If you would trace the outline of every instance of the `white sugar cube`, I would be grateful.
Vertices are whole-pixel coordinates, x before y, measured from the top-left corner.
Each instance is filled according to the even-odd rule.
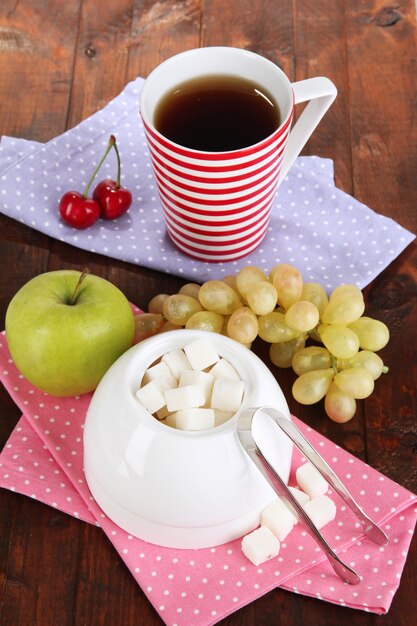
[[[297,520],[280,498],[279,498],[265,508],[261,515],[261,525],[268,527],[279,540],[279,541],[283,541],[288,534],[289,534]]]
[[[336,505],[327,495],[319,495],[306,503],[303,508],[318,529],[320,529],[335,518],[336,514]]]
[[[184,370],[181,374],[178,385],[181,387],[182,386],[192,385],[196,384],[200,386],[204,389],[205,399],[205,405],[209,406],[214,379],[212,375],[208,373],[202,371],[190,370]]]
[[[215,416],[215,426],[218,426],[228,421],[235,413],[232,411],[221,411],[217,409],[214,410]]]
[[[166,401],[163,393],[158,385],[157,381],[151,381],[136,392],[136,396],[145,408],[152,414],[161,409],[166,405]]]
[[[216,378],[224,378],[236,380],[240,380],[240,376],[236,370],[226,358],[222,358],[210,369],[210,373]]]
[[[266,526],[262,526],[247,535],[242,539],[241,548],[246,557],[256,566],[278,555],[280,549],[280,545],[279,541],[271,531]]]
[[[328,484],[321,474],[312,463],[309,462],[297,468],[296,473],[296,481],[300,488],[312,498],[314,498],[327,492],[328,488]]]
[[[204,405],[205,401],[205,396],[203,387],[196,385],[186,385],[188,386],[178,387],[174,389],[169,389],[165,391],[165,398],[168,411],[172,412],[188,408],[200,407]]]
[[[203,370],[218,362],[220,358],[216,350],[209,339],[204,337],[200,339],[195,340],[184,346],[184,351],[188,359],[191,364],[191,368],[195,370]]]
[[[293,487],[290,486],[289,489],[294,497],[297,499],[298,503],[302,506],[307,502],[311,499],[310,498],[309,495],[300,489]]]
[[[183,430],[192,431],[204,430],[206,429],[213,428],[215,424],[215,417],[213,409],[201,408],[190,408],[176,411],[175,416],[176,424],[176,428]]]
[[[193,369],[187,357],[182,349],[176,349],[164,354],[161,358],[161,362],[165,363],[168,367],[175,379],[178,381],[183,370],[187,370]]]
[[[240,380],[235,380],[219,378],[214,383],[212,392],[211,403],[211,407],[223,411],[229,411],[236,412],[241,406],[244,388],[244,382]]]
[[[163,362],[159,362],[146,370],[144,374],[142,382],[142,386],[148,383],[153,380],[157,381],[162,389],[174,388],[177,384],[176,378],[172,374],[167,364]]]

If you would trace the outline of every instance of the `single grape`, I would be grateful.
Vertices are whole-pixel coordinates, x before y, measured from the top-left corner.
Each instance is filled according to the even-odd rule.
[[[223,325],[223,316],[214,312],[210,311],[199,311],[193,314],[187,321],[185,325],[185,329],[191,329],[202,330],[212,332],[221,333]]]
[[[319,311],[315,305],[309,301],[299,300],[290,306],[285,315],[285,320],[288,326],[302,332],[306,332],[315,328],[319,321]]]
[[[318,330],[321,340],[327,349],[335,356],[339,358],[351,358],[359,349],[359,339],[354,331],[347,327],[339,325],[331,325],[321,324],[318,328]]]
[[[332,382],[329,389],[326,394],[324,404],[326,414],[334,421],[338,423],[344,423],[350,420],[354,415],[356,411],[356,401],[351,395],[344,392],[337,386],[335,382]]]
[[[200,287],[199,296],[199,301],[204,308],[222,315],[231,315],[232,312],[243,305],[237,293],[228,285],[224,282],[216,280],[209,280]]]
[[[270,354],[270,358],[273,364],[281,368],[287,368],[291,367],[293,358],[296,353],[303,348],[304,348],[307,335],[304,333],[298,337],[286,342],[271,344],[269,354]]]
[[[330,301],[335,298],[341,296],[349,298],[351,296],[357,297],[358,296],[363,297],[362,291],[354,284],[343,284],[338,286],[334,289],[330,295]]]
[[[256,316],[249,307],[241,307],[233,312],[228,321],[227,328],[228,336],[243,344],[249,344],[255,339],[258,333],[258,321]]]
[[[292,362],[292,366],[295,373],[299,376],[310,371],[330,368],[332,365],[332,356],[326,348],[319,346],[310,346],[299,350],[294,356]]]
[[[147,313],[143,313],[141,314],[135,315],[134,319],[135,323],[135,329],[134,342],[135,344],[145,339],[158,333],[161,329],[165,322],[164,318],[161,314]]]
[[[329,388],[335,374],[333,368],[310,371],[298,377],[294,383],[292,388],[292,392],[295,400],[301,404],[309,405],[317,402],[325,396]]]
[[[256,315],[264,315],[272,312],[275,308],[277,301],[277,292],[274,286],[268,281],[263,280],[255,283],[247,293],[247,301],[249,306]]]
[[[274,311],[270,313],[259,317],[258,322],[259,329],[258,332],[259,336],[265,341],[269,343],[278,343],[291,340],[300,335],[299,331],[290,328],[286,323],[284,314],[278,311]]]
[[[328,303],[328,298],[326,292],[324,288],[320,283],[314,282],[303,283],[303,286],[301,296],[301,300],[306,300],[313,303],[319,311],[320,316]]]
[[[324,310],[321,317],[323,323],[332,324],[348,325],[360,318],[365,309],[365,304],[361,292],[354,294],[346,295],[342,293],[338,296],[331,298],[328,305]]]
[[[349,359],[337,359],[337,369],[340,370],[357,367],[364,368],[368,370],[374,380],[378,379],[382,373],[388,371],[379,355],[378,355],[371,351],[366,350],[362,350]]]
[[[286,310],[301,298],[303,283],[302,277],[299,271],[291,265],[287,264],[278,264],[272,271],[272,281],[278,293],[278,301]]]
[[[189,318],[195,313],[202,310],[202,308],[198,300],[187,295],[181,294],[175,294],[168,297],[163,304],[163,314],[168,321],[176,325],[184,326]]]
[[[374,381],[369,371],[364,368],[350,368],[337,373],[334,379],[335,384],[344,392],[352,396],[357,399],[363,399],[369,396],[373,392],[374,386]]]
[[[195,283],[187,283],[180,288],[178,292],[180,294],[188,295],[198,300],[198,296],[199,292],[201,286],[199,284]]]
[[[263,271],[259,268],[255,266],[246,266],[239,271],[236,278],[236,284],[238,291],[242,297],[246,300],[248,292],[255,284],[261,281],[266,281],[267,277]]]
[[[385,347],[389,340],[389,329],[383,322],[369,317],[363,316],[351,324],[349,324],[349,328],[355,332],[359,338],[360,347],[365,350],[369,350],[375,352]]]
[[[158,294],[151,299],[148,305],[148,312],[151,313],[162,313],[163,305],[164,301],[169,297],[168,294]]]

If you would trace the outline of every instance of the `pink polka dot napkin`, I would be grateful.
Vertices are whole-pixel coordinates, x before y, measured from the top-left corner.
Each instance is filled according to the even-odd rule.
[[[364,537],[359,523],[340,498],[330,490],[328,494],[336,502],[337,518],[322,530],[327,542],[361,575],[361,583],[355,587],[344,583],[335,575],[325,556],[301,526],[297,524],[282,544],[279,556],[255,568],[241,553],[240,539],[215,548],[200,550],[178,550],[159,547],[133,537],[111,522],[94,501],[84,480],[83,467],[83,424],[91,395],[68,398],[54,398],[32,387],[17,370],[11,359],[4,332],[0,336],[0,380],[24,414],[11,436],[0,456],[0,486],[32,497],[87,522],[101,526],[138,583],[166,624],[170,626],[209,626],[278,586],[288,590],[345,606],[377,613],[386,613],[398,587],[417,518],[417,500],[416,496],[346,452],[295,418],[295,422],[345,483],[359,504],[386,532],[390,539],[389,545],[381,547],[371,543]],[[294,484],[295,469],[306,460],[295,450],[290,483]]]
[[[333,178],[333,162],[329,159],[314,157],[299,157],[280,187],[275,199],[267,235],[258,248],[248,256],[237,261],[225,263],[205,263],[187,257],[174,246],[166,233],[161,207],[139,112],[139,97],[144,79],[139,78],[128,84],[122,92],[102,109],[72,129],[44,144],[3,136],[0,147],[0,212],[52,237],[77,247],[199,282],[233,273],[249,263],[268,270],[281,261],[297,265],[306,281],[320,281],[329,290],[342,283],[355,283],[362,289],[408,246],[415,236],[392,220],[376,213],[336,187]],[[60,198],[67,190],[83,191],[107,144],[110,133],[116,136],[122,160],[122,182],[133,193],[133,205],[127,213],[115,221],[100,220],[86,230],[76,230],[62,222],[57,211]],[[102,168],[97,179],[114,178],[116,174],[115,156],[112,151]]]

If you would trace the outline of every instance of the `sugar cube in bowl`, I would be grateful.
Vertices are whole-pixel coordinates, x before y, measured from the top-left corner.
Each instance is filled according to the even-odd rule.
[[[108,517],[129,533],[151,543],[174,548],[204,548],[218,545],[243,536],[259,525],[261,513],[276,498],[276,494],[248,457],[238,441],[236,427],[238,415],[243,408],[266,405],[273,406],[290,419],[288,407],[280,387],[267,367],[255,354],[231,339],[218,334],[192,330],[177,330],[154,336],[139,343],[121,356],[105,375],[93,395],[87,415],[84,430],[84,465],[86,480],[95,499]],[[270,461],[284,480],[288,481],[293,445],[279,430],[267,432]],[[233,396],[233,403],[217,402],[218,408],[211,406],[214,384],[221,379],[241,384],[233,391],[227,384],[228,393]],[[176,399],[176,404],[165,404],[172,393],[183,378],[184,387],[198,387],[187,394],[197,406],[184,406],[184,396]],[[147,407],[139,391],[152,383],[163,397],[164,407],[158,393],[147,395]],[[183,373],[208,374],[217,364],[217,372],[213,377],[212,386],[207,384],[209,379]],[[168,377],[166,367],[158,368],[166,384],[160,382],[157,370],[149,371],[159,363],[165,364],[172,376]],[[199,352],[188,349],[188,357],[185,348],[193,344],[201,347]],[[211,347],[202,355],[208,340]]]

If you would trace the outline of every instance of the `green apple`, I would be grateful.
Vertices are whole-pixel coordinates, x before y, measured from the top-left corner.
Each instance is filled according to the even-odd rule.
[[[13,297],[6,312],[6,337],[12,357],[18,369],[33,385],[49,394],[57,396],[69,396],[82,394],[94,390],[105,373],[115,360],[133,344],[135,326],[133,312],[127,299],[117,287],[103,278],[84,272],[62,270],[40,274],[25,284]]]

